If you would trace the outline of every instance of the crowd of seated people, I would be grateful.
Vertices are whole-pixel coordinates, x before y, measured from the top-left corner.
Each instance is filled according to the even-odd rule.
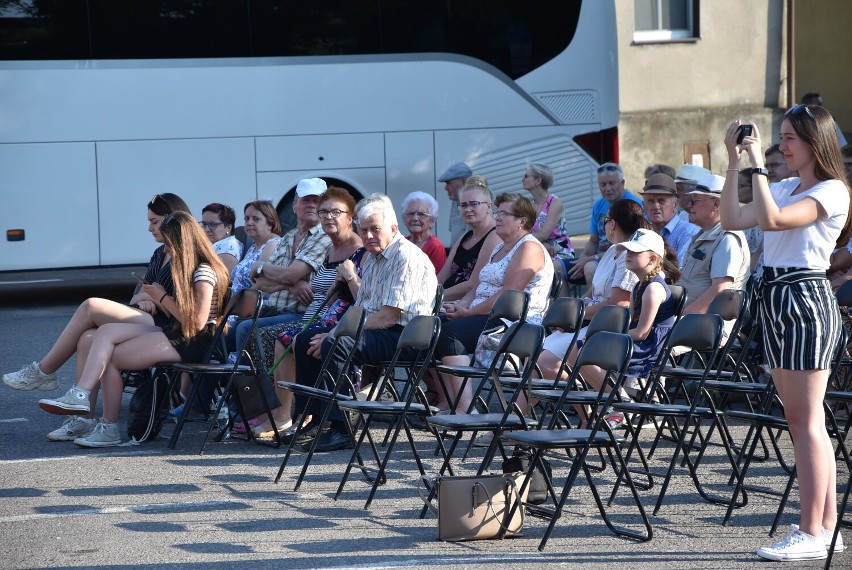
[[[568,206],[553,193],[554,175],[545,163],[528,163],[518,191],[494,197],[487,180],[459,162],[441,176],[453,185],[453,217],[461,235],[446,247],[435,233],[439,215],[437,200],[428,192],[412,192],[396,207],[385,197],[373,195],[357,203],[347,190],[328,186],[321,178],[299,180],[293,200],[296,226],[284,234],[274,204],[260,200],[243,205],[246,244],[235,238],[236,215],[232,207],[214,201],[203,208],[198,223],[216,260],[207,259],[208,248],[197,245],[194,267],[181,267],[183,283],[175,284],[175,247],[193,237],[181,234],[170,245],[161,230],[167,218],[184,224],[189,207],[175,194],[156,195],[148,205],[149,230],[158,243],[139,291],[125,304],[94,298],[83,303],[53,347],[42,359],[2,378],[7,385],[18,390],[53,390],[58,387],[56,371],[77,352],[76,386],[63,398],[42,401],[44,409],[71,415],[48,439],[92,446],[115,445],[115,388],[109,365],[100,377],[87,362],[108,362],[113,351],[123,363],[120,345],[133,339],[99,334],[104,325],[125,324],[160,333],[175,347],[174,360],[188,357],[177,341],[200,346],[222,309],[221,292],[253,288],[263,292],[265,302],[255,338],[246,339],[251,322],[234,318],[227,335],[230,351],[245,344],[253,362],[273,370],[272,379],[312,383],[324,353],[327,335],[350,305],[363,306],[368,312],[368,338],[382,340],[372,343],[391,350],[400,330],[413,315],[432,312],[437,284],[443,285],[442,330],[436,355],[444,364],[467,364],[487,323],[490,308],[501,292],[511,289],[527,290],[531,298],[527,320],[541,321],[555,273],[588,284],[584,294],[586,321],[605,305],[631,306],[638,326],[636,286],[649,279],[686,286],[690,298],[685,312],[704,312],[718,290],[744,287],[762,249],[760,226],[741,232],[720,228],[720,199],[724,178],[692,165],[650,165],[640,197],[626,189],[622,167],[609,162],[596,170],[601,197],[592,210],[589,241],[576,258],[562,220]],[[234,422],[233,430],[270,438],[276,432],[291,436],[295,418],[303,416],[309,425],[316,413],[288,391],[274,389],[272,425],[262,419]],[[628,264],[629,250],[609,246],[636,240],[636,231],[655,233],[678,254],[673,270],[643,271]],[[461,390],[462,378],[429,374],[425,379],[429,401],[444,412],[462,411],[470,406],[471,386]],[[556,372],[572,336],[558,331],[548,337],[538,363],[545,377]],[[313,426],[307,437],[321,437],[320,452],[345,445],[339,416],[332,415],[332,426]],[[847,280],[852,260],[852,242],[834,253],[830,272],[836,285]],[[752,202],[751,168],[738,173],[740,202]],[[780,176],[796,175],[778,162],[778,146],[766,150],[766,164]],[[390,356],[361,344],[356,362],[361,365]],[[94,414],[100,384],[111,390],[100,421]],[[650,355],[643,355],[643,366],[652,359],[661,333],[646,323],[642,333],[655,339]],[[204,402],[192,402],[189,418],[205,418]],[[661,285],[664,296],[653,294],[653,303],[668,302],[668,291]],[[852,149],[845,147],[842,155],[852,166]],[[662,267],[660,252],[651,252],[658,266]],[[408,235],[403,233],[396,216],[401,215]],[[186,377],[179,392],[188,393]]]

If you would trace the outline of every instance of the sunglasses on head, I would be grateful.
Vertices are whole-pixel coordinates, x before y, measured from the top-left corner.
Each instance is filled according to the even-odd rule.
[[[614,172],[620,171],[619,170],[618,166],[611,164],[605,164],[597,168],[597,172],[600,173],[607,171]]]
[[[809,108],[808,104],[798,104],[790,109],[785,113],[785,117],[796,115],[805,112],[812,120],[816,121],[815,117]]]

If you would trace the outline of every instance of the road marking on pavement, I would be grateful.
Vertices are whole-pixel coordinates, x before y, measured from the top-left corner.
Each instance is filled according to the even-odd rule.
[[[250,500],[239,500],[241,499],[196,502],[192,501],[182,502],[144,504],[115,507],[93,508],[88,507],[76,509],[70,505],[68,512],[44,513],[36,513],[4,517],[0,517],[0,524],[35,520],[94,515],[103,515],[127,513],[146,513],[162,511],[172,511],[189,508],[193,511],[220,510],[226,510],[233,509],[235,505],[247,505],[258,503],[275,502],[279,503],[283,500],[299,497],[300,499],[309,498],[319,499],[320,495],[310,494],[302,494],[294,492],[283,492],[276,495],[271,495],[267,497],[255,497]]]
[[[28,418],[10,418],[8,419],[0,419],[0,423],[5,423],[24,422],[29,421]]]
[[[114,456],[116,453],[104,452],[94,452],[92,453],[59,457],[43,457],[20,459],[0,460],[0,465],[36,462],[64,461],[71,460],[76,461],[82,459],[110,456]],[[158,455],[164,453],[161,451],[140,451],[134,452],[134,456],[147,455]],[[124,453],[123,449],[121,452]]]
[[[15,281],[0,281],[0,285],[13,285],[32,284],[54,282],[58,282],[65,281],[62,279],[43,279],[39,280]]]
[[[495,556],[474,556],[442,558],[428,557],[429,566],[446,567],[462,564],[480,564],[488,562],[505,562],[518,561],[523,562],[536,557],[542,557],[545,555],[532,553],[516,556],[507,555]],[[374,563],[368,564],[327,567],[326,570],[381,570],[385,569],[419,567],[424,566],[424,558],[398,561],[379,564]]]

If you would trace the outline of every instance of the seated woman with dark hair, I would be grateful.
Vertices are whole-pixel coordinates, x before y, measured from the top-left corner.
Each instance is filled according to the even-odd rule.
[[[205,206],[202,210],[202,218],[201,225],[211,242],[214,249],[230,273],[242,257],[243,245],[232,234],[234,230],[236,218],[234,210],[229,206],[218,203],[212,203]]]
[[[494,214],[496,233],[502,240],[491,252],[488,262],[479,273],[471,278],[472,287],[460,301],[444,304],[445,317],[435,354],[446,365],[465,365],[469,363],[469,354],[474,352],[480,334],[484,328],[499,323],[487,323],[490,309],[504,290],[524,290],[530,294],[527,322],[540,322],[546,309],[549,292],[552,284],[554,268],[550,256],[542,244],[530,232],[537,215],[535,204],[529,199],[518,194],[503,193],[496,198]],[[449,382],[448,391],[456,400],[454,410],[465,412],[471,403],[472,393],[469,385],[460,393],[463,378],[445,374],[444,379]],[[440,390],[438,408],[449,409],[450,403],[445,401],[444,391]]]

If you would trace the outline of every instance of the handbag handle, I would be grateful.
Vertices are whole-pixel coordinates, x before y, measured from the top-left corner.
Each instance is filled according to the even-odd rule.
[[[520,503],[520,495],[514,477],[508,475],[504,475],[504,480],[511,489],[503,489],[507,496],[505,506],[506,510],[504,516],[504,522],[498,520],[498,524],[504,532],[514,532],[508,526],[509,522],[509,516],[514,508],[512,505],[512,492],[517,501],[521,519],[520,529],[523,528],[525,521],[525,509]],[[481,487],[486,497],[489,510],[496,520],[498,517],[493,505],[492,499],[483,485],[478,481],[474,483],[473,500],[473,509],[477,506],[476,499],[476,489]]]
[[[423,484],[422,487],[419,483],[417,486],[419,496],[424,503],[433,513],[438,514],[438,508],[430,498],[434,491],[434,484],[436,480],[434,477],[429,477],[424,475],[420,477],[418,481]],[[423,489],[431,487],[429,486],[432,485],[428,497],[423,495]]]

